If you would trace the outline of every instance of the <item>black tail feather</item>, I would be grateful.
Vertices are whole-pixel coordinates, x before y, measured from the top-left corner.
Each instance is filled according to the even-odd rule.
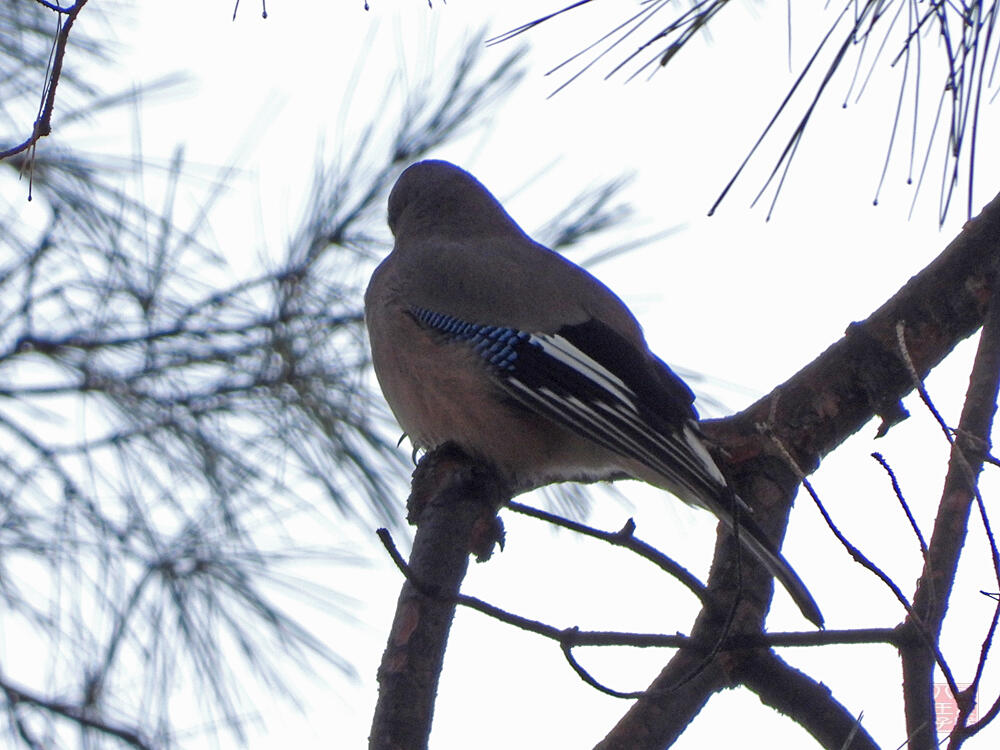
[[[739,526],[738,536],[743,546],[759,560],[773,577],[779,581],[789,594],[803,615],[818,628],[824,628],[824,619],[816,602],[802,580],[765,533],[748,514],[749,510],[745,503],[733,493],[729,502],[735,505],[733,509],[719,507],[721,503],[714,504],[710,509],[732,529],[736,518]]]

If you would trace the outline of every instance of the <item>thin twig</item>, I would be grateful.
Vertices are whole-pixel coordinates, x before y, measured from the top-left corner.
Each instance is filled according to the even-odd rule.
[[[685,586],[704,603],[709,598],[706,586],[686,569],[651,545],[636,537],[634,533],[636,527],[633,520],[629,519],[620,531],[614,532],[604,531],[512,500],[507,506],[515,512],[547,522],[593,538],[599,539],[615,546],[623,547],[648,560],[675,578]]]
[[[952,431],[930,398],[923,381],[916,369],[906,343],[905,332],[905,320],[899,320],[896,325],[896,334],[899,353],[910,376],[914,388],[929,411],[936,421],[950,444],[954,442]]]
[[[51,119],[54,108],[56,91],[61,75],[70,31],[78,15],[88,0],[78,0],[75,4],[66,9],[43,2],[45,6],[67,16],[55,40],[52,67],[46,83],[40,114],[33,125],[32,134],[21,143],[9,149],[0,152],[0,160],[22,153],[35,145],[39,139],[51,133]]]
[[[566,660],[574,671],[584,682],[600,692],[609,696],[624,699],[634,700],[646,695],[646,690],[625,692],[615,690],[606,686],[595,678],[585,669],[579,663],[572,651],[572,646],[568,644],[562,644],[562,651]]]
[[[400,553],[389,531],[381,527],[376,534],[394,564],[406,579],[423,595],[469,608],[499,621],[557,642],[562,646],[658,648],[681,648],[703,651],[689,636],[615,631],[594,631],[582,630],[577,627],[561,628],[512,613],[476,597],[465,594],[446,595],[417,577]],[[882,643],[901,645],[905,643],[905,635],[896,628],[861,628],[855,629],[798,632],[742,633],[729,635],[723,642],[720,651],[731,651],[775,647],[807,647],[831,645],[858,645]]]
[[[904,497],[894,472],[882,455],[878,452],[873,452],[871,455],[883,468],[889,476],[894,492],[918,540],[922,558],[926,558],[927,550],[927,546],[923,535]]]

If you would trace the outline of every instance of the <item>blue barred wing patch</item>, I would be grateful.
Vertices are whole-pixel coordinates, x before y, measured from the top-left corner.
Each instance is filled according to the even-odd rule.
[[[530,334],[513,328],[479,324],[467,322],[455,317],[421,308],[414,308],[410,312],[419,323],[450,338],[468,343],[489,365],[501,371],[513,372],[518,353],[518,346],[527,342],[532,338]]]

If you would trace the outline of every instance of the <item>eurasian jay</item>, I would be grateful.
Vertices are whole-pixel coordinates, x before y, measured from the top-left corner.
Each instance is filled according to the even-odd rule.
[[[735,515],[741,541],[787,589],[806,618],[822,627],[822,614],[801,580],[752,518],[750,509],[733,493],[709,452],[699,431],[692,390],[648,348],[638,321],[618,297],[591,274],[528,237],[493,196],[472,175],[445,161],[422,161],[404,170],[388,199],[388,224],[395,238],[394,249],[376,269],[365,294],[365,316],[377,378],[394,415],[416,449],[432,449],[449,441],[497,468],[515,493],[562,481],[594,481],[633,477],[667,490],[685,502],[707,508],[732,528]]]

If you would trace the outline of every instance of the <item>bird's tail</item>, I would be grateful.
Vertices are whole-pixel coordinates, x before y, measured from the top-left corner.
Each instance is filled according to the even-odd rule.
[[[737,511],[736,520],[733,513],[725,513],[719,514],[732,529],[737,521],[739,526],[738,535],[741,542],[765,567],[772,576],[777,579],[788,592],[804,616],[817,627],[822,628],[824,624],[823,617],[816,602],[798,575],[765,533],[748,514],[749,508],[744,512]],[[734,495],[736,503],[743,507],[743,501]]]

